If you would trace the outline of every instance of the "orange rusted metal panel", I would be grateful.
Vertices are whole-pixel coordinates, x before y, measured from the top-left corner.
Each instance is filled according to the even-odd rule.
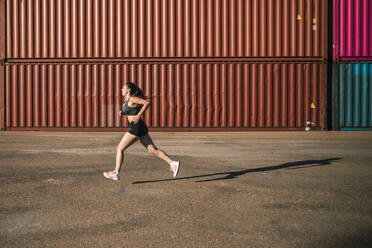
[[[108,0],[78,0],[64,1],[58,0],[26,1],[15,1],[7,0],[5,13],[6,19],[6,52],[7,58],[17,59],[32,58],[117,58],[128,57],[132,58],[143,57],[150,58],[215,57],[294,58],[310,58],[317,57],[320,61],[327,56],[327,13],[328,1],[312,0],[265,1],[247,0],[183,0],[134,0],[130,1]],[[368,26],[363,24],[363,31]],[[368,49],[363,47],[359,51]]]

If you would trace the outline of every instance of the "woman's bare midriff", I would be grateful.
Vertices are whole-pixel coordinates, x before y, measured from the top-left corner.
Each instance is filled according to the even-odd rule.
[[[135,116],[127,116],[128,121],[129,123],[133,121],[134,117]]]

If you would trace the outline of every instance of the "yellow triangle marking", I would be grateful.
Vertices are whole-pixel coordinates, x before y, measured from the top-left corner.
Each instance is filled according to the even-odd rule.
[[[299,13],[297,16],[297,20],[300,21],[302,20],[302,17]]]
[[[311,109],[315,109],[316,107],[314,103],[311,103]]]

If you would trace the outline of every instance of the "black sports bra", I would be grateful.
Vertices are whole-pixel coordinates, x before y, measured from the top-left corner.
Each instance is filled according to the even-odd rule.
[[[134,116],[138,114],[139,113],[141,109],[141,105],[139,105],[136,107],[131,107],[128,105],[129,99],[128,99],[125,104],[122,105],[122,108],[123,114],[130,116]]]

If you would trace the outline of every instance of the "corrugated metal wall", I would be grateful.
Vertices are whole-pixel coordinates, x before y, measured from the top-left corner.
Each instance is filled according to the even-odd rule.
[[[361,62],[343,63],[336,65],[334,73],[337,74],[335,85],[336,86],[335,93],[336,93],[335,100],[335,112],[337,111],[338,115],[336,120],[339,128],[341,129],[350,128],[372,128],[372,61],[367,62]]]
[[[349,130],[372,129],[372,33],[371,29],[372,25],[372,0],[333,0],[333,98],[333,128],[337,130]]]
[[[307,127],[309,121],[313,122],[312,128],[321,128],[325,102],[322,88],[327,83],[321,78],[326,66],[319,63],[197,63],[153,64],[16,64],[6,65],[6,129],[28,128],[104,128],[127,127],[126,118],[121,118],[117,115],[121,102],[120,89],[122,81],[136,81],[147,96],[151,97],[152,105],[143,118],[150,127],[195,128],[282,128],[286,129]],[[312,102],[317,108],[310,109]]]
[[[333,42],[334,46],[333,51],[333,55],[334,59],[341,59],[349,57],[370,57],[369,60],[372,60],[372,0],[333,0]]]
[[[283,1],[267,0],[263,1],[251,0],[135,0],[128,1],[116,0],[73,0],[69,1],[55,0],[34,1],[30,0],[17,1],[7,0],[6,13],[7,46],[6,55],[8,59],[17,58],[66,58],[169,57],[289,57],[293,58],[306,57],[318,57],[325,58],[327,42],[326,35],[327,1],[315,0],[291,0]]]
[[[0,67],[4,76],[0,81],[5,103],[0,102],[0,113],[4,108],[5,114],[0,119],[1,124],[8,130],[37,129],[111,129],[126,127],[128,122],[115,115],[121,104],[120,87],[126,80],[135,81],[151,97],[152,105],[143,118],[151,128],[170,129],[259,129],[280,129],[293,130],[311,126],[318,129],[326,127],[326,65],[328,37],[327,28],[328,2],[319,0],[258,1],[254,0],[108,0],[56,0],[26,0],[20,1],[0,0],[2,8],[0,22],[2,37],[1,55],[4,63]]]

